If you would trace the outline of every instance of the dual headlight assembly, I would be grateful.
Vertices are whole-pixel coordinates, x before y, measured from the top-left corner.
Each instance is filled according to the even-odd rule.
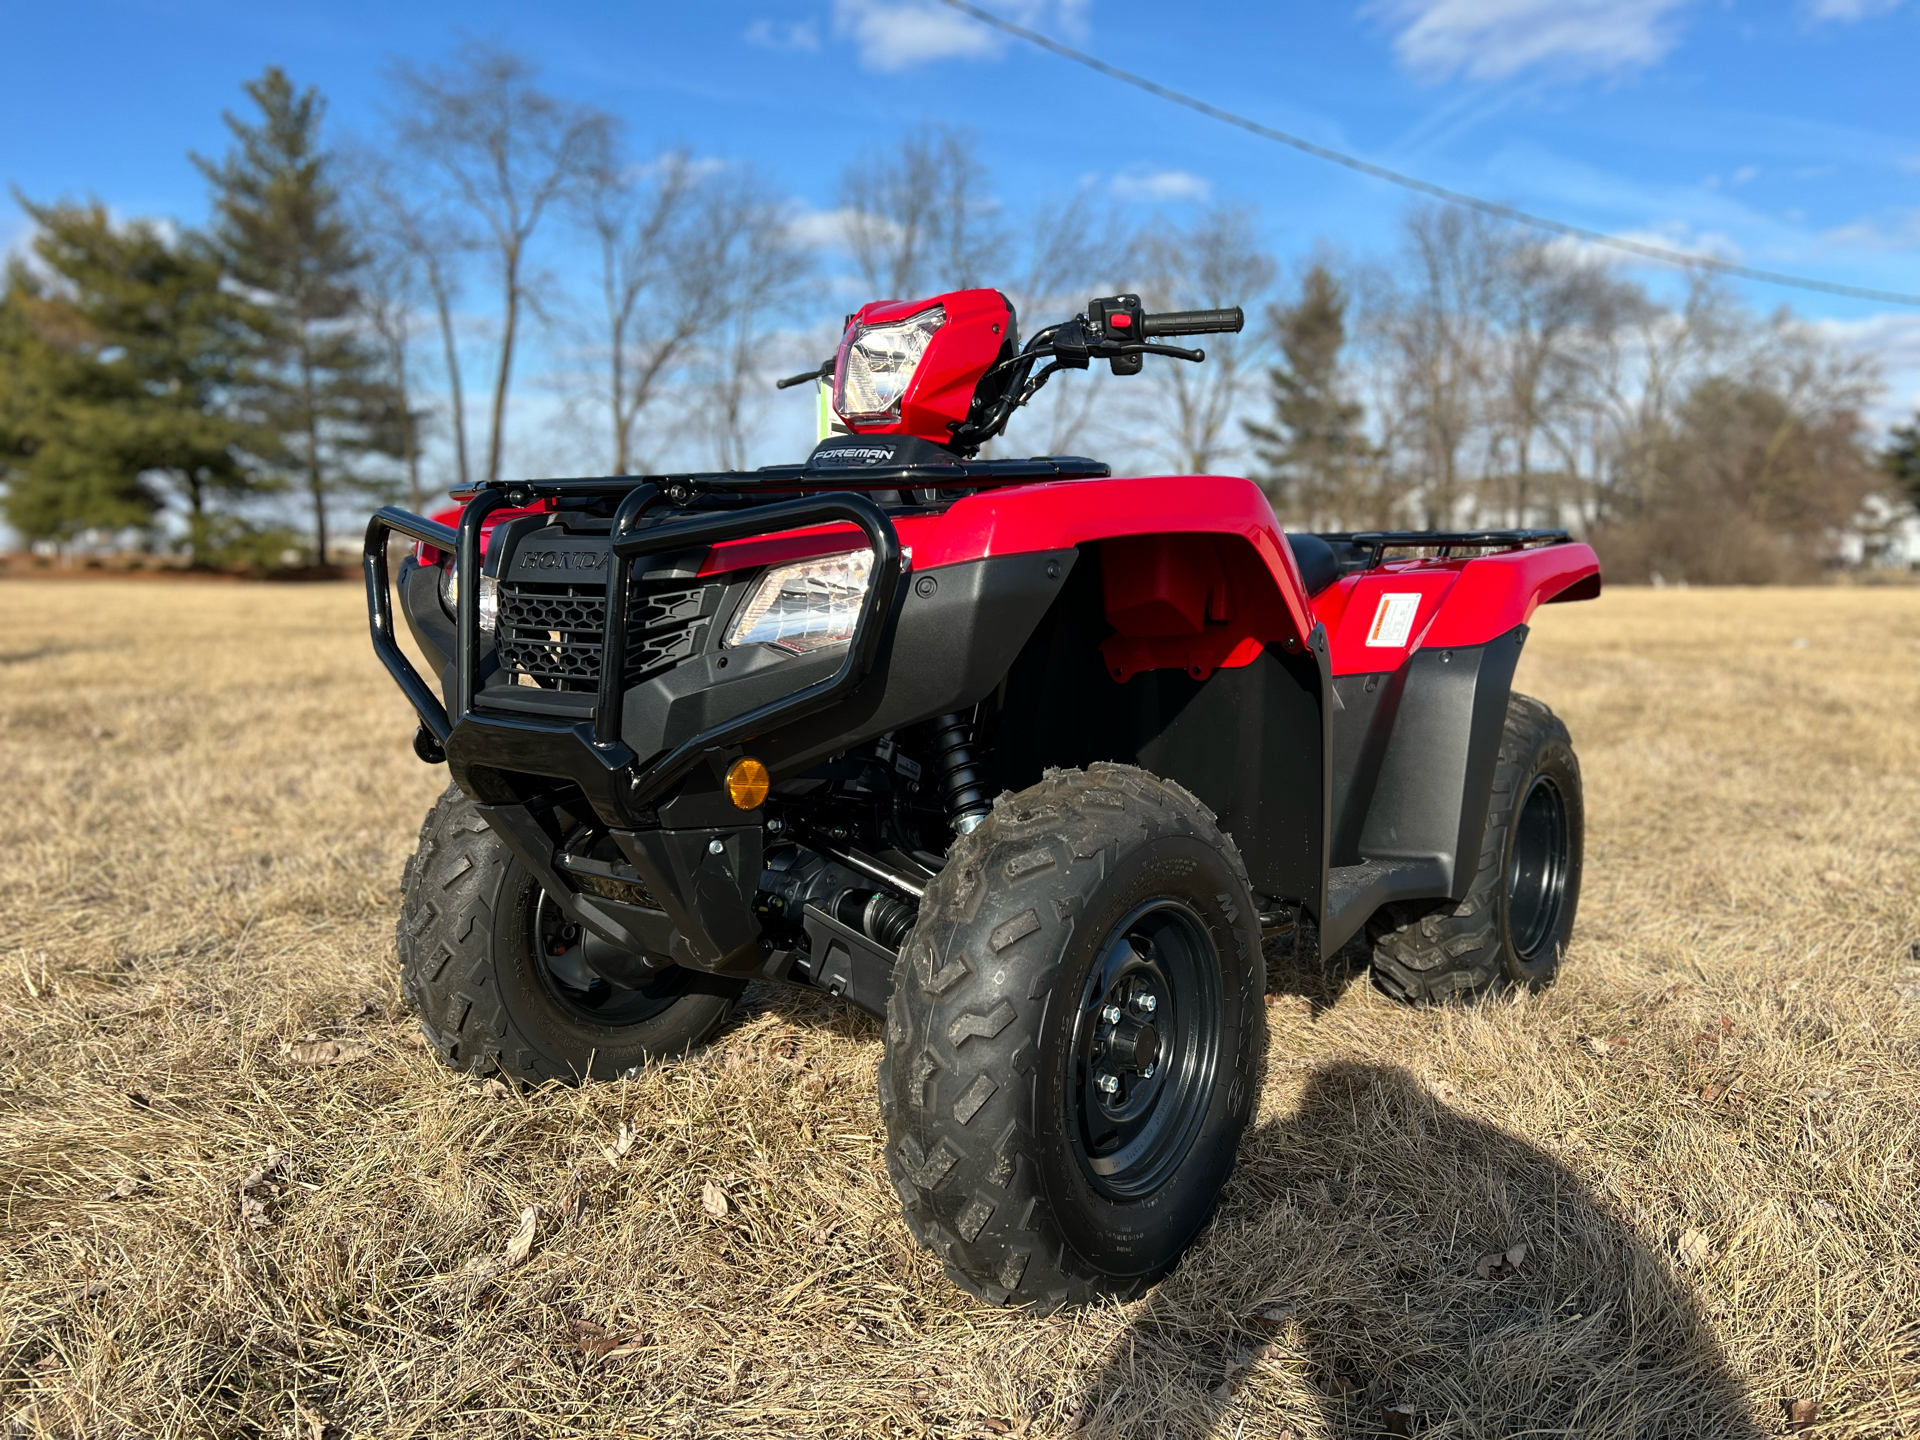
[[[796,655],[810,655],[850,643],[870,581],[872,550],[865,548],[784,564],[767,571],[754,585],[722,640],[729,649],[760,642]],[[493,634],[498,618],[498,584],[493,576],[481,576],[479,600],[480,629]],[[438,598],[450,618],[457,614],[459,582],[453,565],[442,566]]]

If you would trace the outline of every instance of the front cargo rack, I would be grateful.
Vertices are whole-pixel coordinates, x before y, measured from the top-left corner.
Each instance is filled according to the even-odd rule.
[[[1450,558],[1455,549],[1522,549],[1568,542],[1570,535],[1565,529],[1483,529],[1446,531],[1385,530],[1358,532],[1319,532],[1318,538],[1369,552],[1365,568],[1371,569],[1381,564],[1386,551],[1401,549],[1429,549],[1438,551],[1438,559]]]
[[[886,466],[784,464],[748,471],[498,481],[494,486],[508,494],[583,496],[623,495],[642,485],[653,485],[667,500],[677,503],[697,494],[739,496],[875,490],[970,490],[1067,480],[1108,478],[1112,470],[1105,463],[1079,456],[1045,456],[1028,458],[920,463]],[[479,486],[452,489],[452,499],[470,501]]]

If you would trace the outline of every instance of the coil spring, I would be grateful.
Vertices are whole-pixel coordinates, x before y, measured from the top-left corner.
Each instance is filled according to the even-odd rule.
[[[976,828],[991,810],[987,779],[972,741],[970,722],[964,713],[954,712],[932,720],[934,758],[940,772],[943,799],[952,825],[957,833],[966,834]]]

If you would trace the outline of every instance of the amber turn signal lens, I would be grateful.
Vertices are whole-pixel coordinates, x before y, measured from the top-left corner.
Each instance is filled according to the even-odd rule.
[[[766,800],[770,787],[770,777],[767,767],[757,759],[747,757],[736,761],[726,773],[726,787],[730,800],[738,809],[749,810],[758,808]]]

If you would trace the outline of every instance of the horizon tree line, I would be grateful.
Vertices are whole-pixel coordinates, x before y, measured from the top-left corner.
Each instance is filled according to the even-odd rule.
[[[1621,577],[1757,582],[1811,577],[1850,551],[1871,561],[1920,502],[1920,417],[1878,444],[1863,419],[1880,381],[1875,363],[1784,311],[1758,317],[1697,273],[1668,302],[1588,251],[1440,206],[1409,209],[1391,253],[1351,260],[1323,245],[1284,288],[1250,210],[1226,205],[1140,218],[1082,185],[1022,215],[1004,210],[967,131],[927,124],[845,168],[832,250],[765,174],[668,146],[639,156],[612,115],[548,93],[522,57],[470,42],[441,66],[396,68],[382,135],[334,144],[323,98],[273,66],[243,88],[251,108],[224,116],[231,143],[221,158],[190,157],[210,187],[210,218],[201,229],[111,217],[101,202],[19,200],[35,230],[0,292],[0,509],[22,537],[64,543],[96,531],[178,536],[198,563],[269,565],[291,548],[323,562],[341,511],[502,477],[531,335],[546,342],[545,374],[591,463],[624,475],[697,454],[714,468],[746,468],[778,375],[812,362],[835,342],[820,292],[839,276],[873,299],[997,284],[1028,330],[1076,311],[1092,294],[1138,291],[1150,308],[1247,307],[1247,333],[1209,338],[1204,366],[1165,362],[1121,383],[1090,371],[1048,389],[1000,450],[1096,449],[1121,472],[1246,470],[1290,528],[1565,526],[1593,540]]]

